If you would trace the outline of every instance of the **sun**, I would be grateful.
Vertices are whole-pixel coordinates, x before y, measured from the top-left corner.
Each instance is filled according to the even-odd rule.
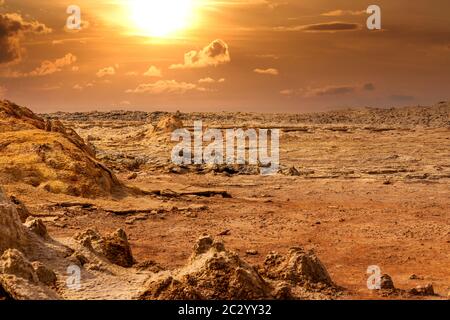
[[[167,37],[189,26],[190,22],[191,22],[194,9],[194,0],[130,0],[129,2],[131,13],[131,17],[137,29],[143,34],[154,37]]]

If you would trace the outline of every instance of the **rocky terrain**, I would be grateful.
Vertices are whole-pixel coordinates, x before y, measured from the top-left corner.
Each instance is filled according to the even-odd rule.
[[[450,104],[442,102],[430,107],[410,107],[390,109],[355,109],[313,114],[184,113],[114,111],[108,112],[34,114],[31,110],[3,100],[0,104],[0,183],[4,189],[0,193],[0,299],[381,299],[446,299],[450,291],[450,125]],[[174,165],[170,159],[172,147],[171,132],[182,127],[191,130],[195,120],[202,120],[207,128],[281,128],[280,171],[274,176],[261,176],[258,165]],[[377,265],[383,274],[381,290],[369,290],[367,268]],[[73,270],[80,270],[80,287],[74,289],[68,282]]]

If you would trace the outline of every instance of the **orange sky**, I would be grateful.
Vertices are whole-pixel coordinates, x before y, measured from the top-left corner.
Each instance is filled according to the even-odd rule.
[[[70,1],[0,0],[0,96],[29,107],[38,112],[124,109],[184,111],[214,111],[229,110],[275,112],[301,112],[351,106],[392,106],[429,104],[450,98],[450,2],[446,0],[393,0],[367,1],[333,0],[193,0],[187,12],[180,12],[181,3],[163,14],[147,13],[144,5],[136,14],[136,0],[78,0]],[[76,3],[81,9],[83,23],[80,31],[66,31],[66,7]],[[382,31],[369,31],[366,27],[366,8],[373,3],[382,8]],[[169,20],[186,13],[188,17],[180,30],[155,38],[155,29],[180,24],[182,19]]]

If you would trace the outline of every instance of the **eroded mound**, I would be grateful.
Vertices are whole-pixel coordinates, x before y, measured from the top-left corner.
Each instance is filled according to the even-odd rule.
[[[104,256],[110,262],[125,268],[131,267],[135,263],[126,233],[121,229],[119,229],[109,235],[103,236],[96,230],[89,229],[85,231],[77,234],[74,238],[84,247],[91,251]]]
[[[306,297],[315,298],[314,294],[321,294],[321,290],[328,290],[327,294],[322,294],[321,298],[330,298],[334,288],[332,282],[320,261],[311,253],[301,256],[298,252],[294,257],[291,253],[287,258],[282,257],[276,266],[281,266],[284,261],[288,261],[288,276],[284,276],[283,272],[271,267],[266,270],[272,269],[271,277],[266,277],[255,268],[242,260],[236,253],[226,250],[223,243],[215,241],[209,236],[204,236],[199,239],[194,248],[194,252],[186,266],[172,272],[161,272],[150,278],[146,284],[146,289],[139,298],[152,300],[192,299],[244,300],[261,299],[293,299]],[[321,287],[302,287],[307,283],[304,281],[321,282]]]
[[[101,195],[109,195],[122,192],[122,185],[113,173],[105,166],[94,158],[94,154],[90,147],[85,144],[83,140],[74,130],[65,128],[63,124],[57,120],[45,121],[26,108],[18,106],[8,101],[0,101],[0,181],[4,183],[23,182],[53,192],[85,197],[93,197]]]
[[[170,114],[161,118],[156,125],[152,126],[147,132],[145,136],[146,138],[162,140],[171,141],[171,135],[175,130],[183,128],[184,125],[183,122],[178,114]]]
[[[29,239],[24,227],[22,225],[19,216],[15,207],[7,198],[2,189],[0,187],[0,256],[6,249],[15,248],[21,248],[27,245]]]
[[[31,263],[23,252],[46,255],[46,252],[42,252],[44,246],[40,239],[36,237],[26,225],[22,225],[14,204],[8,200],[0,187],[0,299],[42,299],[58,299],[58,294],[49,287],[56,283],[56,275],[42,263],[37,261]]]

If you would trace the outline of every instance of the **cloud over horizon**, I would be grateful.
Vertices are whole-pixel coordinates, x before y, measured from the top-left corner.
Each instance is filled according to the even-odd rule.
[[[153,83],[141,84],[135,89],[130,89],[125,92],[130,93],[138,93],[161,94],[166,93],[173,94],[183,94],[189,91],[208,91],[205,88],[197,86],[196,84],[184,82],[179,82],[175,80],[160,80]]]
[[[170,69],[179,69],[200,68],[212,66],[217,66],[221,64],[229,63],[231,59],[228,46],[223,40],[217,39],[210,43],[209,45],[198,51],[193,50],[185,54],[183,64],[174,64],[170,66]]]
[[[25,33],[44,34],[52,32],[52,29],[49,28],[44,24],[37,21],[25,21],[21,15],[17,13],[6,13],[4,14],[0,14],[0,65],[20,61],[22,49],[20,43],[21,39]]]

